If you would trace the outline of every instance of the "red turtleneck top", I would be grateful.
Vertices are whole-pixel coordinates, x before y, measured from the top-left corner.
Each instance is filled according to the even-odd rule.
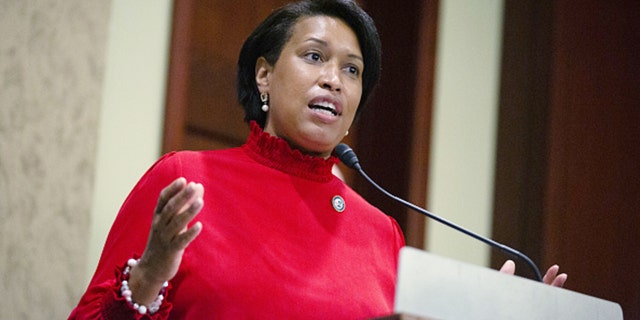
[[[205,206],[196,218],[205,228],[186,250],[178,274],[172,279],[163,306],[151,318],[200,319],[363,319],[392,313],[398,253],[405,241],[395,221],[368,203],[330,172],[336,158],[324,159],[307,156],[291,149],[285,141],[269,135],[252,122],[251,135],[242,147],[218,151],[180,152],[165,155],[145,173],[124,202],[111,229],[95,274],[80,302],[70,315],[70,319],[113,319],[140,318],[120,295],[121,270],[129,258],[142,253],[145,247],[153,213],[160,191],[179,176],[203,184]]]

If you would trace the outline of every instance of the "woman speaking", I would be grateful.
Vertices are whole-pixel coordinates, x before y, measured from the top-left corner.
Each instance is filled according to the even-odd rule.
[[[394,220],[371,205],[332,174],[331,168],[338,161],[331,153],[346,134],[378,81],[381,61],[381,46],[374,22],[355,2],[347,0],[311,0],[290,4],[275,11],[260,24],[246,40],[239,56],[237,85],[238,97],[251,130],[246,143],[238,148],[214,151],[185,151],[166,154],[145,173],[124,202],[111,229],[96,271],[85,293],[69,319],[136,319],[140,318],[215,319],[362,319],[392,314],[398,252],[405,243],[400,229]],[[548,284],[557,279],[554,272]]]

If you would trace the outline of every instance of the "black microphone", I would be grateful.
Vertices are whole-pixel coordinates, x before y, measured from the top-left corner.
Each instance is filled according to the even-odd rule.
[[[334,153],[345,165],[358,171],[366,180],[383,193],[394,200],[426,216],[487,244],[502,251],[511,256],[525,261],[531,268],[534,272],[538,281],[542,282],[542,277],[538,268],[530,258],[517,250],[488,238],[482,236],[449,221],[413,204],[390,193],[381,187],[368,176],[361,167],[358,159],[355,153],[348,145],[341,143],[335,148]]]

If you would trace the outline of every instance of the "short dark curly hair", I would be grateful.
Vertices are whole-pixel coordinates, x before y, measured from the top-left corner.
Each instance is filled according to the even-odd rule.
[[[346,23],[356,34],[364,60],[364,68],[362,76],[362,93],[360,103],[356,112],[356,118],[360,115],[379,80],[381,71],[381,45],[379,35],[372,18],[352,0],[307,0],[289,4],[274,11],[257,27],[245,41],[240,53],[238,61],[237,86],[237,94],[238,100],[245,110],[245,122],[256,121],[263,129],[266,121],[266,113],[260,110],[261,103],[255,79],[255,66],[259,57],[264,57],[270,65],[275,65],[286,42],[291,38],[293,27],[300,18],[312,16],[328,16],[340,19]]]

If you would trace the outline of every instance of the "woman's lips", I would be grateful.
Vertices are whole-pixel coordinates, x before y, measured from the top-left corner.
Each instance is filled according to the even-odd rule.
[[[330,97],[323,96],[317,97],[311,100],[311,101],[307,106],[314,111],[321,113],[324,113],[328,115],[336,116],[340,116],[342,113],[342,105],[336,100]]]

